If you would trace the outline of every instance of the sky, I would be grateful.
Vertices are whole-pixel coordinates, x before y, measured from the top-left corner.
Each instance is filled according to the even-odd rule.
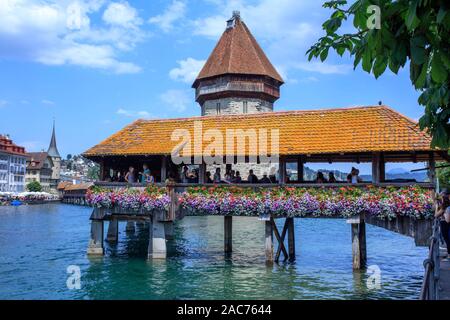
[[[379,100],[416,121],[424,110],[417,103],[418,94],[410,83],[408,70],[402,69],[397,76],[388,71],[377,80],[359,67],[354,71],[352,61],[348,56],[340,57],[332,54],[324,64],[317,60],[308,63],[305,52],[323,33],[320,25],[330,16],[330,10],[322,8],[322,0],[240,0],[230,1],[214,0],[88,1],[0,0],[0,133],[9,134],[15,142],[30,151],[46,150],[50,141],[52,123],[55,118],[58,147],[62,155],[82,153],[138,118],[150,119],[195,116],[200,115],[200,107],[195,101],[192,83],[220,37],[233,10],[239,10],[242,18],[286,82],[281,89],[281,97],[275,104],[275,111],[377,105]]]

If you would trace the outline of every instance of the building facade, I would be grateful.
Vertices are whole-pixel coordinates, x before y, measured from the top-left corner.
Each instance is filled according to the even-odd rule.
[[[34,152],[32,153],[28,153],[26,173],[26,184],[35,181],[39,182],[42,188],[42,191],[49,192],[52,188],[52,181],[53,169],[54,165],[52,159],[47,152]]]
[[[27,159],[25,148],[14,144],[8,135],[0,135],[0,192],[21,192],[25,191],[26,158]]]

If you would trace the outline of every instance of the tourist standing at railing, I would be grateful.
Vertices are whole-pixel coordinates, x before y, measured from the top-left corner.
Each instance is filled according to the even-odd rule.
[[[350,183],[354,184],[361,183],[362,181],[362,180],[359,176],[359,170],[353,167],[352,168],[350,173],[347,177],[347,182]]]
[[[188,179],[189,169],[187,166],[184,166],[181,174],[180,179],[182,183],[188,183]]]
[[[271,181],[268,177],[266,173],[264,173],[262,179],[258,182],[261,183],[266,184],[270,184],[271,182]]]
[[[221,181],[221,175],[220,168],[216,168],[216,170],[213,178],[213,182],[216,183],[220,183]]]
[[[327,181],[324,176],[322,172],[319,171],[317,174],[316,183],[323,184],[323,183],[327,183]]]
[[[147,165],[145,163],[143,166],[143,172],[140,172],[140,181],[143,185],[144,184],[148,183],[149,178],[151,173]]]
[[[213,183],[213,180],[211,178],[211,173],[212,172],[208,171],[206,173],[206,183]]]
[[[128,183],[135,183],[137,182],[136,175],[134,167],[130,166],[128,171],[126,175],[125,176],[125,181]]]
[[[450,192],[445,188],[440,194],[440,199],[437,200],[438,209],[435,216],[437,218],[440,220],[440,226],[441,234],[446,244],[447,248],[447,257],[443,260],[450,261]]]
[[[248,183],[254,184],[252,183],[258,183],[258,179],[256,175],[255,175],[253,170],[251,168],[249,171],[248,179],[247,177]]]
[[[328,182],[331,183],[337,183],[337,181],[333,172],[329,172],[329,177]]]
[[[241,179],[240,172],[238,171],[236,171],[233,183],[241,183],[242,181],[242,177]]]

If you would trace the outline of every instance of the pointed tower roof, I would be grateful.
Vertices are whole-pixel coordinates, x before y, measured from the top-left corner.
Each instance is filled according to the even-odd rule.
[[[50,157],[57,157],[61,158],[61,157],[57,148],[56,140],[55,127],[55,121],[53,121],[53,127],[51,141],[47,152]]]
[[[253,36],[244,22],[240,18],[239,12],[233,12],[233,17],[227,23],[227,27],[220,39],[198,76],[193,85],[193,88],[199,80],[226,74],[234,74],[255,75],[268,76],[282,83],[284,82],[282,78],[273,66]]]

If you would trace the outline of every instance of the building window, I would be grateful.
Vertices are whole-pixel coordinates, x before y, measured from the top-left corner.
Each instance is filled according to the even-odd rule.
[[[221,105],[222,104],[218,103],[216,105],[216,112],[218,115],[221,114]]]
[[[248,103],[249,102],[245,101],[243,103],[243,113],[248,113]]]

